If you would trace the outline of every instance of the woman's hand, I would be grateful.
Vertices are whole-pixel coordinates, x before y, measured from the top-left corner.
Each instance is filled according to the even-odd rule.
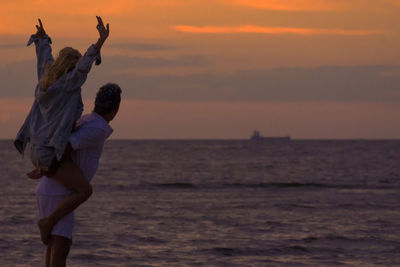
[[[40,19],[40,18],[38,19],[39,25],[36,25],[37,30],[36,35],[39,37],[43,37],[47,34],[46,33],[44,29],[43,25]]]
[[[96,16],[97,20],[98,20],[98,24],[96,27],[99,33],[100,37],[96,44],[95,45],[95,49],[98,51],[100,51],[101,48],[107,38],[108,38],[109,34],[109,24],[107,24],[107,27],[105,27],[102,20],[100,16]]]
[[[100,16],[96,16],[96,17],[98,21],[98,25],[96,27],[99,33],[101,41],[102,40],[106,40],[109,35],[109,24],[107,24],[107,28],[105,28],[105,27],[102,20]]]

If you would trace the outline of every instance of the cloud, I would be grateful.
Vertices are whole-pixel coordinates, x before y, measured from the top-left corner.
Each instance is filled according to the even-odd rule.
[[[227,27],[219,26],[205,26],[199,27],[197,26],[179,25],[174,27],[176,31],[185,33],[202,34],[232,34],[251,33],[264,34],[279,35],[283,34],[306,35],[331,35],[358,36],[373,35],[381,33],[380,32],[371,30],[358,30],[336,29],[326,29],[304,28],[277,27],[265,27],[252,25],[238,26]]]
[[[73,0],[60,0],[56,1],[38,0],[16,0],[12,1],[1,1],[0,6],[3,10],[17,10],[23,13],[28,12],[35,12],[41,14],[51,14],[74,15],[72,16],[81,15],[119,15],[128,14],[134,10],[139,9],[155,7],[176,5],[178,1],[167,1],[161,0],[143,1],[121,0],[114,0],[111,5],[110,1],[104,0],[89,1]]]
[[[114,130],[112,138],[138,138],[142,139],[183,138],[248,138],[254,129],[259,129],[263,135],[271,136],[290,135],[294,138],[400,138],[400,125],[397,120],[400,113],[400,105],[384,103],[369,103],[353,102],[347,103],[306,101],[308,102],[251,102],[191,101],[165,101],[133,100],[125,97],[128,88],[123,88],[123,97],[118,115],[111,123]],[[14,138],[27,115],[33,100],[32,98],[0,98],[0,138]],[[93,96],[84,100],[86,114],[93,109]]]
[[[0,3],[0,16],[3,20],[0,24],[0,34],[25,34],[31,31],[35,31],[35,24],[38,17],[42,18],[46,30],[51,33],[58,32],[65,36],[83,37],[92,36],[96,33],[95,28],[96,22],[95,15],[99,15],[103,17],[105,23],[109,23],[113,36],[121,35],[123,36],[132,35],[132,33],[144,35],[153,29],[153,20],[150,16],[160,17],[157,14],[163,11],[167,8],[173,8],[186,2],[179,0],[153,0],[149,1],[129,0],[115,0],[111,2],[106,0],[87,1],[73,0],[59,0],[55,1],[43,0],[2,0]],[[146,20],[152,20],[150,23]],[[158,36],[160,35],[157,29]]]
[[[333,0],[266,0],[231,0],[226,2],[236,5],[246,6],[252,8],[272,10],[297,11],[323,11],[340,10],[348,8],[348,1],[337,0],[331,1]]]
[[[0,79],[3,85],[3,89],[0,93],[0,97],[20,97],[33,96],[34,92],[35,83],[37,80],[35,64],[35,60],[25,60],[27,61],[22,61],[8,64],[0,67]]]
[[[0,49],[9,49],[24,48],[26,47],[26,44],[20,43],[8,43],[3,44],[0,44]]]
[[[140,43],[124,42],[126,43],[120,42],[122,43],[112,43],[108,46],[111,48],[116,48],[125,50],[144,51],[157,51],[172,50],[177,48],[170,45],[151,43]]]
[[[393,102],[400,103],[400,84],[399,65],[335,66],[329,66],[313,68],[287,68],[243,70],[228,74],[207,71],[209,63],[206,58],[194,55],[169,59],[161,58],[119,57],[121,56],[105,57],[101,66],[93,68],[83,89],[83,95],[88,98],[92,98],[99,87],[107,82],[116,82],[124,88],[124,97],[132,99],[171,101],[263,101],[332,101],[347,102],[351,101],[372,102]],[[31,60],[9,64],[0,68],[0,79],[2,83],[1,97],[32,97],[37,80],[36,75],[35,61]],[[199,68],[195,73],[184,73],[183,69]],[[163,75],[159,74],[161,70],[169,70],[174,69],[179,73],[165,71]],[[142,75],[145,69],[147,74]]]
[[[94,76],[88,81],[87,86],[96,88],[94,81],[103,83],[109,80],[118,82],[125,89],[124,94],[127,98],[138,99],[168,101],[231,101],[235,102],[248,101],[262,101],[295,102],[309,101],[366,102],[400,102],[400,76],[392,75],[382,75],[382,73],[399,70],[399,66],[327,66],[315,68],[285,68],[264,70],[264,69],[241,71],[230,74],[205,73],[190,75],[160,75],[146,76],[135,74],[126,75],[114,73],[109,73],[103,69],[102,75]]]
[[[98,75],[97,79],[106,82],[103,77],[108,77],[110,80],[117,81],[122,77],[132,77],[132,71],[139,73],[144,72],[150,74],[153,68],[156,73],[165,70],[177,69],[178,70],[184,68],[188,69],[201,67],[208,63],[207,59],[200,55],[187,55],[173,58],[153,57],[139,57],[117,56],[104,56],[101,67],[93,67],[89,76],[88,80],[95,79],[93,78],[94,73]],[[32,96],[37,82],[35,60],[24,60],[0,66],[0,78],[4,90],[0,90],[0,97],[23,97]],[[98,82],[93,88],[98,88]],[[149,74],[144,75],[149,77]]]
[[[400,68],[391,68],[393,69],[386,70],[381,72],[380,75],[385,76],[399,76],[400,78]]]
[[[3,124],[7,123],[8,122],[10,118],[10,114],[9,113],[5,113],[4,112],[0,113],[0,125]]]
[[[200,66],[206,64],[207,60],[203,56],[197,55],[188,55],[175,58],[151,57],[136,57],[120,56],[116,56],[104,57],[104,61],[107,61],[107,66],[112,68],[116,73],[120,70],[128,69],[153,68],[158,68],[162,67],[166,68],[173,67],[179,67]]]
[[[24,119],[28,113],[31,105],[32,105],[33,99],[21,98],[0,98],[0,125],[4,133],[0,134],[0,138],[8,137],[6,138],[14,137],[16,133],[16,127],[21,126]],[[10,131],[10,127],[9,126],[13,125],[11,128],[15,130]]]

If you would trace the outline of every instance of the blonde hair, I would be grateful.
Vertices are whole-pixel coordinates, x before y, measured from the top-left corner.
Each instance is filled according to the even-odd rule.
[[[45,91],[54,83],[61,77],[73,69],[78,61],[82,56],[80,52],[74,48],[68,47],[64,47],[66,48],[61,49],[58,56],[54,62],[46,67],[45,73],[40,81],[41,90]]]

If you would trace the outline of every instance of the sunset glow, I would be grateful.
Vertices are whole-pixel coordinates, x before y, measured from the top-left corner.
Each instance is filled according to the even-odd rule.
[[[332,29],[323,29],[301,28],[290,28],[278,27],[274,28],[268,27],[263,27],[251,25],[232,27],[205,26],[204,27],[188,26],[182,25],[180,26],[176,26],[175,29],[180,32],[193,33],[207,33],[216,34],[223,33],[221,34],[240,33],[250,33],[273,34],[285,34],[308,35],[352,35],[357,36],[377,34],[379,33],[375,31],[361,30],[354,30]]]
[[[325,0],[271,0],[267,1],[263,0],[233,0],[232,2],[237,5],[248,6],[246,7],[274,10],[299,11],[322,11],[339,10],[347,8],[350,6],[349,1],[335,0],[337,1]]]
[[[102,65],[93,67],[82,91],[84,102],[91,103],[98,88],[108,81],[119,83],[123,89],[124,105],[116,122],[115,137],[127,138],[146,137],[247,138],[248,133],[256,128],[266,134],[289,134],[304,138],[366,137],[377,138],[400,137],[400,130],[391,114],[398,112],[400,105],[400,52],[400,0],[220,0],[160,0],[144,1],[134,0],[98,1],[60,0],[5,0],[0,2],[0,76],[3,88],[0,92],[0,127],[7,130],[1,138],[12,138],[19,126],[33,99],[33,91],[37,81],[35,75],[35,53],[33,47],[26,48],[26,42],[35,29],[38,17],[42,19],[45,29],[52,39],[54,53],[65,46],[72,46],[83,52],[98,39],[95,16],[99,14],[110,27],[110,35],[101,52],[103,59]],[[320,129],[325,117],[331,121],[332,127],[339,130],[325,132]],[[362,120],[362,127],[351,127],[358,124],[358,120]],[[376,113],[391,119],[384,121]],[[88,103],[84,112],[91,112]],[[377,124],[383,131],[376,131]],[[260,109],[252,109],[253,104]],[[273,118],[286,118],[278,121]]]

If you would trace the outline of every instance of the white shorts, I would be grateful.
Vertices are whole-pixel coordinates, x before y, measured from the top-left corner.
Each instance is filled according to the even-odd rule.
[[[39,219],[49,216],[56,207],[60,201],[67,197],[64,195],[47,195],[37,194],[37,199],[39,214]],[[56,223],[52,230],[51,235],[56,235],[64,237],[72,240],[72,236],[74,224],[74,213],[72,212],[65,216],[60,220]]]

